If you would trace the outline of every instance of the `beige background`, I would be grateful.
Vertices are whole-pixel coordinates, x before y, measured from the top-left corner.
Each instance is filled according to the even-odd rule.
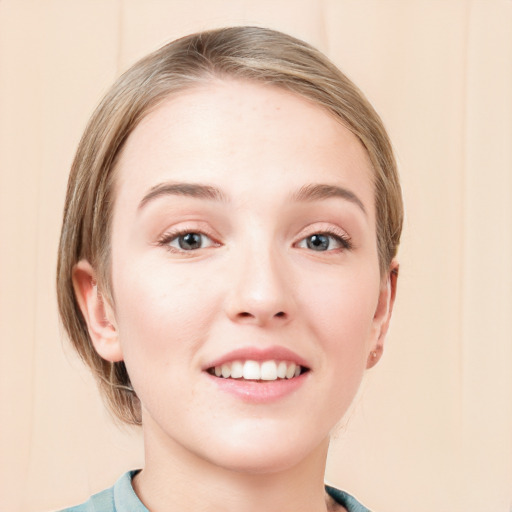
[[[258,24],[280,29],[307,40],[326,52],[368,95],[389,128],[399,160],[407,206],[398,305],[384,360],[368,377],[348,425],[341,430],[331,453],[327,480],[348,490],[377,512],[431,511],[508,512],[512,499],[512,0],[172,0],[0,0],[0,512],[41,512],[76,503],[112,483],[124,471],[142,464],[140,434],[114,428],[88,375],[67,347],[59,328],[54,293],[55,258],[66,179],[73,153],[88,116],[110,83],[135,60],[170,39],[196,30],[231,24]]]

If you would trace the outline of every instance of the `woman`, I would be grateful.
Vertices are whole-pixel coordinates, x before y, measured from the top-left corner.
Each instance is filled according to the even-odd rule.
[[[395,296],[398,265],[395,260],[402,224],[401,192],[390,143],[380,119],[358,89],[317,50],[287,35],[262,28],[238,27],[200,33],[173,42],[141,60],[119,79],[94,113],[79,146],[70,176],[60,245],[57,283],[61,316],[74,346],[91,369],[110,408],[122,421],[143,426],[145,453],[144,469],[124,474],[114,486],[73,510],[131,511],[196,510],[367,510],[348,494],[322,485],[330,433],[346,412],[365,372],[380,359]]]

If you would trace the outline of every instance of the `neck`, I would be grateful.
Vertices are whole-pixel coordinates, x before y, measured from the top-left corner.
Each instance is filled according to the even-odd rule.
[[[145,455],[145,468],[134,478],[133,485],[136,493],[147,508],[153,512],[168,512],[187,510],[239,512],[241,510],[248,512],[274,512],[291,509],[295,512],[324,512],[328,509],[323,482],[329,440],[325,439],[321,444],[297,464],[274,471],[257,470],[245,471],[234,468],[226,468],[199,457],[174,441],[153,434],[149,435],[145,429],[144,433]]]

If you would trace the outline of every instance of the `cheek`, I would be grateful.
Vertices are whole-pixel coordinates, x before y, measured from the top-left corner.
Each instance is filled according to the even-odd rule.
[[[173,373],[180,372],[180,362],[198,346],[202,343],[207,335],[211,316],[215,314],[215,298],[207,279],[197,278],[192,284],[187,275],[179,268],[157,268],[149,265],[144,269],[131,267],[129,272],[118,273],[118,277],[114,283],[116,298],[116,316],[119,328],[119,335],[125,362],[131,375],[134,379],[138,373],[144,374],[147,379],[147,368],[166,367],[173,365]]]
[[[366,368],[368,353],[374,341],[374,317],[377,305],[379,288],[379,274],[367,272],[339,275],[330,279],[321,279],[317,276],[315,288],[308,293],[308,300],[305,307],[305,318],[310,331],[322,348],[321,374],[332,400],[339,401],[342,409],[348,406],[356,392]]]
[[[322,277],[318,275],[311,281],[315,283],[315,287],[304,287],[301,295],[304,299],[304,310],[308,313],[310,322],[318,330],[317,334],[328,343],[333,343],[337,346],[348,348],[363,349],[371,332],[379,294],[379,283],[378,274],[364,272],[356,273],[347,271],[347,275],[342,274]]]

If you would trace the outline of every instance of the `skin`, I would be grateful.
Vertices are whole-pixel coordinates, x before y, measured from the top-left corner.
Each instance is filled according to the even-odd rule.
[[[330,432],[345,414],[357,391],[365,371],[379,360],[391,314],[396,283],[391,273],[379,275],[372,168],[365,150],[356,137],[324,110],[297,95],[269,86],[231,80],[217,80],[170,98],[143,119],[128,139],[117,167],[116,198],[112,228],[112,279],[115,303],[108,304],[95,286],[95,270],[84,260],[74,270],[75,289],[97,352],[108,361],[124,360],[142,406],[146,465],[133,482],[136,492],[150,510],[327,510],[323,481]],[[292,350],[307,361],[309,370],[303,384],[295,391],[272,403],[251,403],[220,391],[203,368],[205,364],[238,347],[269,347],[278,345]],[[209,185],[219,190],[223,200],[177,194],[150,194],[158,185],[182,183]],[[323,184],[339,187],[353,195],[302,200],[290,199],[304,186]],[[201,249],[180,249],[178,233],[203,233]],[[314,234],[325,234],[330,245],[322,252],[308,244]]]

